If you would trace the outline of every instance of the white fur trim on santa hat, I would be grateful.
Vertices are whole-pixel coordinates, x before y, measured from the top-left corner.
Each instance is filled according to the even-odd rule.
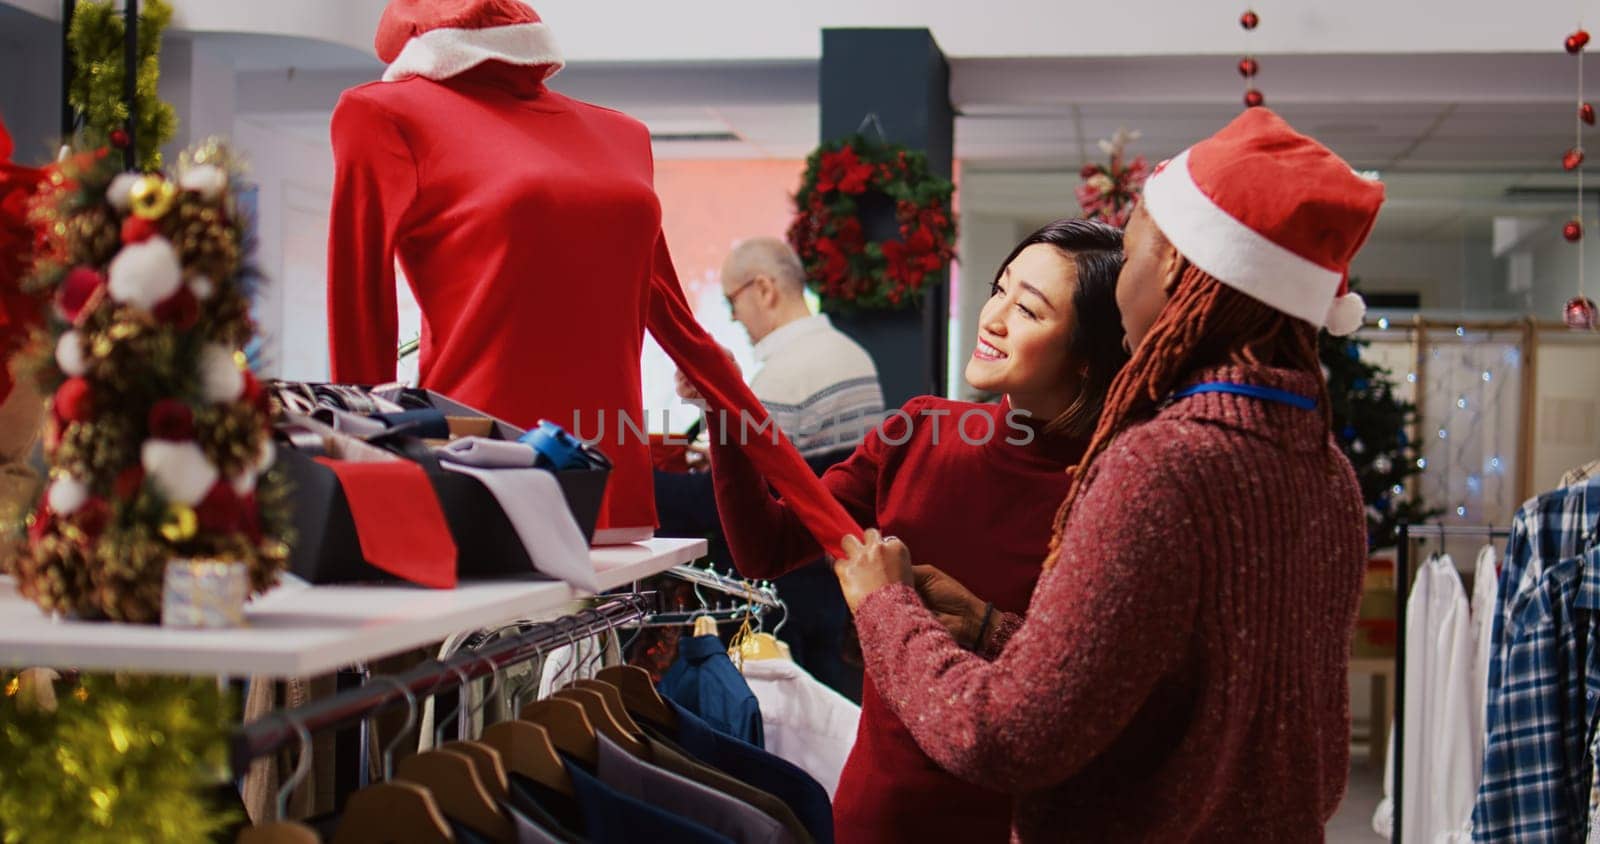
[[[88,499],[90,491],[86,484],[70,475],[61,475],[52,482],[47,493],[47,503],[52,512],[61,516],[69,516],[81,508]]]
[[[244,469],[230,480],[230,486],[237,495],[243,497],[255,491],[257,482],[257,473],[251,469]]]
[[[1324,323],[1330,334],[1341,337],[1350,335],[1361,328],[1365,317],[1366,305],[1363,298],[1357,293],[1351,292],[1335,298],[1330,307]]]
[[[192,507],[198,505],[218,480],[219,472],[207,459],[201,447],[195,442],[176,442],[149,440],[142,445],[141,464],[159,491],[170,501]]]
[[[230,182],[227,173],[217,166],[206,164],[192,167],[182,173],[179,182],[182,189],[195,192],[208,201],[213,201],[220,197]]]
[[[1281,246],[1236,219],[1206,196],[1191,177],[1186,150],[1152,175],[1144,186],[1143,201],[1149,215],[1178,252],[1207,274],[1265,304],[1320,328],[1329,315],[1331,304],[1343,281],[1342,274],[1314,263]]]
[[[131,195],[134,184],[139,181],[141,175],[133,173],[119,173],[110,183],[106,192],[106,200],[118,213],[127,214],[131,208]]]
[[[203,346],[200,353],[199,368],[202,392],[205,399],[211,402],[233,402],[242,395],[245,385],[243,375],[231,351],[222,345],[211,343]]]
[[[67,330],[59,337],[55,352],[55,358],[61,371],[69,377],[76,377],[84,375],[87,369],[82,347],[80,334],[73,330]]]
[[[265,473],[272,467],[276,459],[276,451],[274,442],[270,439],[265,439],[262,443],[254,468],[257,473]]]
[[[125,246],[113,259],[108,269],[108,290],[113,300],[149,310],[172,295],[182,283],[182,272],[178,254],[166,239],[156,236],[143,241]]]
[[[560,50],[547,26],[539,22],[476,29],[440,28],[431,30],[410,39],[382,77],[384,82],[394,82],[416,76],[437,80],[452,77],[487,61],[496,60],[516,65],[547,65],[546,78],[554,75],[565,65]]]

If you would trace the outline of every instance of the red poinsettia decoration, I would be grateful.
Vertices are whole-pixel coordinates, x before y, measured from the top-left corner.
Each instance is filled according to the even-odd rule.
[[[871,142],[857,135],[821,146],[810,156],[800,190],[795,197],[796,215],[787,237],[806,266],[809,285],[820,295],[826,310],[897,308],[915,304],[928,284],[937,279],[953,258],[956,229],[951,203],[955,185],[929,172],[926,156],[899,145]],[[870,239],[861,209],[873,207],[892,209],[894,238]]]
[[[1086,164],[1079,173],[1084,182],[1076,189],[1075,194],[1086,218],[1099,220],[1118,227],[1125,227],[1142,191],[1142,187],[1150,172],[1144,156],[1138,156],[1130,161],[1125,161],[1125,145],[1141,136],[1139,132],[1119,128],[1112,139],[1099,141],[1099,146],[1109,157],[1109,164]]]

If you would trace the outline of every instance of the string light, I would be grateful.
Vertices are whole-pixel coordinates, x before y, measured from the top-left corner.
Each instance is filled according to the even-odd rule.
[[[1390,326],[1390,322],[1387,317],[1379,319],[1377,324],[1380,330],[1387,330]]]

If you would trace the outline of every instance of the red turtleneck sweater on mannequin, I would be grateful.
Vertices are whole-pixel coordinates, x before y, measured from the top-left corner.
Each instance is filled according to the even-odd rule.
[[[619,413],[643,427],[639,359],[646,327],[714,405],[765,415],[737,371],[693,318],[677,281],[661,230],[648,131],[621,113],[574,100],[544,87],[549,68],[489,61],[444,79],[414,77],[368,84],[344,92],[331,120],[336,172],[330,235],[329,305],[333,379],[370,383],[394,378],[396,353],[395,259],[399,262],[423,312],[420,384],[526,428],[545,418],[593,438],[605,424],[601,447],[616,463],[598,525],[597,543],[646,537],[656,525],[647,443],[630,429],[619,435]],[[820,486],[792,446],[758,442],[750,450],[769,478],[804,501],[807,527],[831,546],[856,528]]]

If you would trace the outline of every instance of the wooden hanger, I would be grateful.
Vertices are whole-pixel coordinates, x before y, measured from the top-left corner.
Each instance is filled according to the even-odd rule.
[[[743,660],[752,661],[782,659],[786,658],[783,645],[776,637],[769,633],[761,632],[751,634],[741,639],[737,648]]]
[[[430,791],[414,783],[389,781],[377,784],[357,792],[348,800],[331,844],[454,844],[454,834]],[[397,687],[407,702],[407,719],[382,751],[385,778],[392,778],[394,752],[416,721],[417,709],[415,696],[406,684],[391,676],[373,677],[372,682],[387,682]]]
[[[598,745],[595,729],[582,705],[569,699],[550,698],[535,701],[522,708],[518,715],[520,719],[532,722],[545,728],[549,739],[555,748],[592,768],[598,764]]]
[[[643,729],[636,723],[627,710],[626,704],[619,689],[614,685],[598,679],[581,679],[569,684],[568,688],[588,689],[601,695],[608,711],[630,736],[643,736]]]
[[[496,803],[507,798],[509,794],[509,785],[503,759],[497,749],[481,741],[456,741],[441,745],[439,749],[455,751],[468,757],[473,764],[480,780]]]
[[[293,719],[289,719],[301,742],[295,769],[275,795],[275,821],[242,830],[237,839],[238,844],[321,844],[319,835],[307,825],[285,819],[288,797],[309,775],[311,768],[311,736],[305,725]]]
[[[454,844],[455,838],[448,823],[429,790],[410,782],[387,782],[370,786],[355,793],[348,800],[331,844]]]
[[[694,619],[692,633],[694,637],[711,636],[716,636],[718,633],[717,622],[711,615],[701,615]]]
[[[572,781],[545,728],[530,721],[510,720],[491,725],[483,734],[483,742],[497,750],[507,769],[565,795],[574,796],[575,790]]]
[[[439,749],[413,755],[400,761],[395,778],[423,786],[431,793],[446,816],[454,819],[502,844],[511,844],[516,840],[513,824],[479,778],[471,758],[457,750]]]
[[[582,707],[596,733],[604,735],[631,754],[643,758],[648,751],[644,744],[634,735],[629,733],[610,712],[603,697],[599,693],[589,689],[577,688],[567,688],[553,694],[553,698],[570,700]]]
[[[597,675],[598,680],[611,684],[618,690],[625,706],[631,713],[675,732],[678,727],[678,718],[675,712],[660,695],[647,671],[637,666],[621,665],[602,669]]]

